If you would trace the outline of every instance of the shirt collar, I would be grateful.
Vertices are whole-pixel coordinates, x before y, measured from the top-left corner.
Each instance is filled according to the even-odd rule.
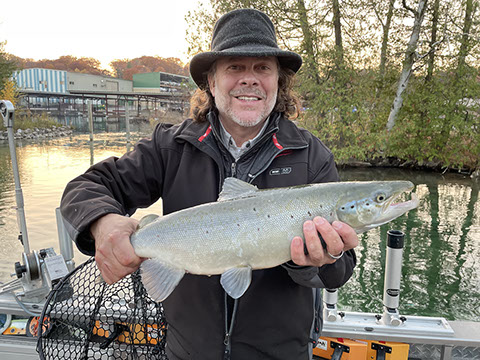
[[[237,146],[235,141],[232,136],[224,127],[221,121],[219,121],[220,125],[220,135],[221,141],[231,154],[235,160],[239,159],[241,155],[251,148],[254,144],[258,142],[265,131],[268,125],[270,117],[265,121],[263,126],[257,135],[252,139],[246,141],[239,147]]]

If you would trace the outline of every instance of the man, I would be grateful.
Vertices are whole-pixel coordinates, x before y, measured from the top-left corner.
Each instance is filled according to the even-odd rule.
[[[300,55],[278,49],[273,25],[267,15],[252,9],[241,9],[226,14],[218,20],[213,33],[212,51],[196,55],[191,61],[190,72],[199,89],[192,99],[193,117],[176,126],[158,125],[150,139],[141,140],[132,151],[119,158],[110,158],[94,166],[68,184],[62,200],[62,210],[68,229],[82,252],[95,255],[97,264],[107,282],[112,283],[137,269],[143,260],[135,255],[128,238],[135,230],[138,221],[123,215],[131,214],[139,207],[146,207],[162,197],[164,214],[216,200],[226,177],[234,176],[263,188],[297,185],[316,182],[339,181],[332,154],[321,142],[307,131],[298,128],[286,117],[297,112],[298,101],[291,93],[292,76],[301,66]],[[292,261],[275,268],[254,271],[250,287],[242,297],[235,301],[223,292],[218,276],[211,277],[186,274],[174,291],[163,303],[168,327],[166,348],[169,359],[308,359],[321,327],[321,301],[319,289],[323,287],[335,288],[344,284],[352,274],[356,261],[353,249],[359,243],[356,234],[348,225],[337,222],[330,224],[320,217],[304,223],[305,252],[303,239],[299,236],[292,239],[291,251]],[[326,243],[326,249],[322,248],[319,232]]]

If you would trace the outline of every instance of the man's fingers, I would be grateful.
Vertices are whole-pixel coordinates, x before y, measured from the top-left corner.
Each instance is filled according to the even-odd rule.
[[[345,244],[344,244],[343,240],[337,230],[324,219],[320,217],[315,217],[313,221],[315,222],[316,230],[320,233],[324,240],[326,244],[326,251],[333,255],[337,255],[344,251]]]
[[[120,266],[131,268],[137,268],[142,261],[135,253],[133,248],[130,242],[129,238],[120,242],[117,247],[113,247],[113,255],[118,262]]]
[[[348,225],[339,221],[335,221],[331,224],[323,218],[319,217],[315,217],[312,221],[306,221],[303,225],[303,229],[305,241],[305,245],[301,237],[296,237],[292,240],[291,247],[291,253],[292,259],[297,265],[308,266],[314,266],[319,267],[324,265],[333,263],[337,260],[334,257],[342,254],[346,251],[355,248],[358,244],[358,237],[354,230]],[[321,239],[325,242],[326,248],[323,246]],[[306,246],[307,252],[304,249]]]
[[[304,248],[304,243],[302,238],[297,236],[295,237],[294,237],[291,243],[291,254],[292,260],[295,264],[303,266],[307,265],[307,256],[305,255]]]
[[[316,264],[323,264],[325,261],[324,250],[317,232],[316,224],[311,221],[306,221],[303,226],[304,233],[306,246],[308,251],[308,258],[310,265],[314,265],[319,266]]]
[[[107,214],[92,224],[91,228],[91,232],[95,239],[96,252],[95,259],[105,281],[110,284],[137,270],[143,260],[137,256],[130,242],[130,235],[135,231],[138,221],[134,219],[115,214]]]
[[[359,243],[358,236],[353,228],[346,224],[338,221],[333,221],[332,226],[336,231],[341,238],[344,245],[344,246],[343,250],[346,251],[354,248],[358,246]]]

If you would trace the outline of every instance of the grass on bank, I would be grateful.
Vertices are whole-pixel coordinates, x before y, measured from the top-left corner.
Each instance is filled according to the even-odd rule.
[[[45,128],[51,128],[54,126],[59,126],[59,123],[47,114],[45,113],[37,114],[33,114],[28,110],[24,111],[16,111],[14,118],[14,131],[17,131],[19,129],[23,130],[36,128],[40,129]],[[3,122],[0,125],[0,131],[6,131],[6,128]]]

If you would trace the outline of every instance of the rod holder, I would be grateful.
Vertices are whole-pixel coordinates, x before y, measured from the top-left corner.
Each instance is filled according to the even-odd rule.
[[[387,234],[387,242],[386,259],[384,285],[383,304],[384,306],[383,321],[386,325],[399,326],[402,322],[398,312],[400,293],[401,271],[402,267],[404,240],[404,233],[397,230],[389,230]]]
[[[17,209],[17,217],[21,235],[20,234],[20,239],[24,248],[24,253],[30,253],[30,248],[28,238],[25,214],[24,209],[24,199],[20,181],[20,179],[15,143],[13,127],[14,125],[14,114],[15,110],[13,104],[7,100],[0,100],[0,113],[3,119],[5,127],[7,128],[8,141],[12,165],[15,187],[15,194]]]
[[[324,308],[324,319],[326,319],[326,321],[336,321],[338,318],[337,304],[338,300],[338,290],[336,289],[324,289],[323,292],[323,301],[325,305]]]
[[[66,229],[64,224],[62,214],[61,216],[60,208],[56,208],[55,213],[56,213],[57,229],[58,234],[59,238],[60,252],[64,259],[68,270],[71,271],[75,268],[73,242],[68,233]]]

